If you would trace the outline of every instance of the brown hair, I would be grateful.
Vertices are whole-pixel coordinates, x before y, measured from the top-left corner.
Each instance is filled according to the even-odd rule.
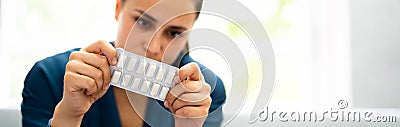
[[[194,1],[196,5],[196,11],[195,9],[197,16],[196,14],[196,19],[197,19],[200,13],[201,7],[202,9],[203,1],[204,0],[194,0]],[[121,0],[122,4],[122,8],[124,4],[127,0]]]

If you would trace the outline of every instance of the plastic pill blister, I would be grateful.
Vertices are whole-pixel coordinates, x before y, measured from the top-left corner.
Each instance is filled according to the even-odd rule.
[[[173,80],[177,74],[178,68],[170,65],[147,58],[124,50],[125,49],[117,48],[118,60],[117,64],[115,66],[111,66],[111,73],[112,75],[110,84],[117,87],[133,92],[152,98],[164,101],[166,96],[168,92],[175,84]]]

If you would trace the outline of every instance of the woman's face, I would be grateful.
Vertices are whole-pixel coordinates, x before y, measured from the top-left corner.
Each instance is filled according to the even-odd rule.
[[[162,61],[169,64],[173,63],[184,48],[187,42],[188,34],[180,34],[191,29],[196,19],[195,6],[194,0],[126,0],[123,6],[120,0],[117,0],[115,16],[116,19],[119,23],[118,34],[115,46],[147,57],[158,61]],[[182,15],[183,13],[187,14]]]

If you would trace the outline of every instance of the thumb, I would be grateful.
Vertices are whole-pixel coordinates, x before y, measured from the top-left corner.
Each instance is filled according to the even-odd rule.
[[[117,61],[117,56],[116,49],[109,43],[103,40],[96,41],[98,42],[93,43],[87,47],[82,49],[81,50],[86,52],[100,54],[104,54],[107,59],[109,64],[112,65],[116,65]]]

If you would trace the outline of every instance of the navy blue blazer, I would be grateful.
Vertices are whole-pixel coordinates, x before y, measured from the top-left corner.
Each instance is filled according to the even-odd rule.
[[[21,104],[22,122],[23,126],[36,127],[43,127],[48,125],[49,121],[52,117],[55,107],[62,98],[63,94],[63,82],[66,65],[69,59],[70,53],[74,51],[79,51],[79,47],[44,59],[35,63],[35,64],[26,76],[22,93],[23,100]],[[114,126],[121,126],[119,114],[113,92],[112,85],[104,96],[94,103],[84,117],[81,126],[89,127],[98,127],[103,126],[107,127]],[[204,124],[204,126],[220,126],[222,121],[222,106],[226,98],[224,85],[220,78],[218,77],[208,69],[194,60],[187,54],[185,54],[179,63],[179,67],[191,62],[195,62],[198,63],[206,81],[210,85],[212,89],[211,93],[212,103],[209,111],[209,115]],[[166,112],[162,102],[153,99],[149,99],[146,111],[145,119],[153,126],[174,126],[174,119],[172,115]],[[150,126],[147,122],[142,126]]]

